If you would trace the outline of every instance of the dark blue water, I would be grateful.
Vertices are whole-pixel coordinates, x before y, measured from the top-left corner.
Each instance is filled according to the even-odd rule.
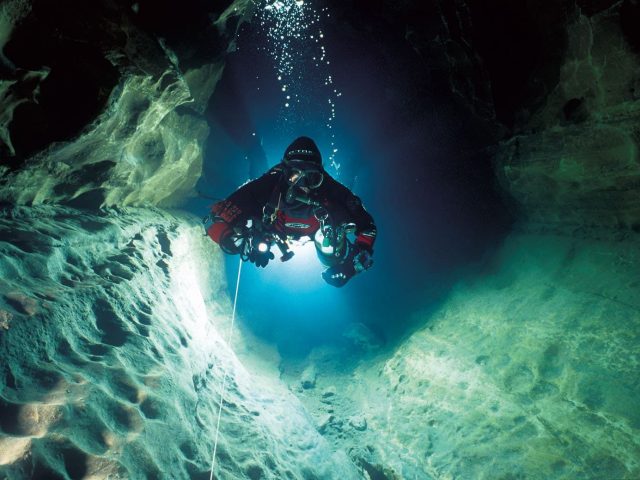
[[[353,279],[341,290],[324,284],[320,276],[322,269],[312,253],[300,253],[285,265],[270,265],[264,271],[245,264],[238,307],[242,324],[292,354],[322,343],[335,341],[343,329],[352,322],[365,323],[385,342],[393,342],[413,328],[411,315],[415,310],[435,307],[456,280],[475,266],[497,246],[509,227],[510,217],[496,190],[488,154],[483,153],[483,139],[474,138],[464,119],[469,114],[445,93],[447,86],[434,82],[428,68],[400,34],[379,30],[370,36],[343,28],[321,9],[312,26],[294,28],[304,36],[285,39],[290,56],[284,66],[274,51],[268,20],[245,26],[238,35],[238,51],[230,56],[224,76],[207,113],[212,126],[200,190],[213,198],[223,198],[248,179],[254,178],[279,161],[286,146],[299,134],[313,137],[321,149],[327,170],[359,196],[375,219],[379,232],[372,269]],[[238,260],[233,256],[227,263],[230,291],[234,285]],[[318,50],[326,54],[325,62],[318,66]],[[317,33],[322,31],[322,41],[317,43]],[[299,99],[295,105],[287,96]]]

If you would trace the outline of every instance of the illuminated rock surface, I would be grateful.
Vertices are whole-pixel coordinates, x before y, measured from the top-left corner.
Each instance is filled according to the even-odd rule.
[[[283,362],[285,375],[316,420],[319,431],[345,450],[373,478],[530,478],[551,479],[600,478],[633,479],[640,473],[640,385],[637,377],[640,325],[638,237],[620,241],[578,241],[561,237],[515,234],[509,239],[490,267],[456,286],[446,301],[434,311],[421,314],[425,325],[391,351],[373,345],[365,348],[351,336],[344,350],[315,350],[308,358],[319,372],[313,390],[299,385],[305,377],[304,364]]]
[[[142,1],[132,6],[99,1],[90,5],[69,1],[54,3],[13,0],[2,5],[0,12],[0,49],[7,79],[0,82],[0,154],[2,158],[0,200],[22,204],[59,203],[96,208],[102,205],[174,205],[192,190],[202,170],[202,147],[209,130],[203,112],[224,68],[224,55],[240,18],[247,8],[246,2],[238,2],[227,10],[217,11],[220,7],[211,6],[209,10],[190,10],[186,4],[176,13],[175,8]],[[200,38],[201,44],[190,43],[189,35]],[[216,16],[216,23],[207,23],[208,15]]]
[[[225,342],[230,320],[230,304],[224,292],[220,255],[191,217],[150,210],[111,211],[96,216],[69,209],[41,207],[8,211],[0,221],[2,236],[0,298],[2,312],[11,312],[11,322],[1,331],[2,391],[0,426],[0,477],[5,478],[208,478],[216,423],[219,393],[224,369],[228,374],[222,428],[217,458],[219,478],[359,478],[345,453],[335,453],[320,435],[299,401],[281,383],[254,368],[248,373]]]
[[[634,478],[639,472],[637,354],[640,328],[637,241],[579,241],[553,236],[513,235],[489,270],[462,282],[439,309],[423,317],[427,325],[391,351],[381,347],[363,325],[345,333],[346,349],[317,349],[302,364],[281,358],[279,367],[295,396],[261,362],[278,362],[278,356],[257,357],[245,368],[225,342],[231,312],[221,273],[220,255],[191,217],[150,210],[114,210],[96,216],[69,209],[43,207],[14,209],[2,218],[2,310],[7,321],[0,333],[3,367],[0,471],[9,478],[75,478],[107,478],[146,475],[168,478],[206,478],[214,431],[218,391],[223,367],[229,372],[229,392],[225,402],[218,460],[223,478],[364,478],[365,470],[371,478],[479,478]],[[250,337],[234,337],[235,349],[246,352],[260,344]]]

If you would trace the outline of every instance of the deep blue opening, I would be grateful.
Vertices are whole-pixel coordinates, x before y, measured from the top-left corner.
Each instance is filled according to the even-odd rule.
[[[375,219],[380,233],[375,248],[375,266],[339,290],[328,286],[321,280],[322,265],[310,254],[299,254],[286,264],[273,263],[263,270],[244,264],[238,307],[241,322],[259,336],[275,343],[284,351],[301,354],[316,345],[339,340],[341,332],[352,322],[364,323],[385,342],[394,342],[414,327],[412,312],[435,307],[458,277],[494,249],[509,229],[510,217],[496,190],[490,159],[468,113],[435,80],[413,48],[401,37],[384,31],[381,38],[344,28],[322,8],[316,22],[303,37],[289,43],[293,73],[283,74],[269,49],[268,22],[247,24],[240,31],[237,51],[229,56],[226,71],[207,111],[212,130],[207,146],[204,173],[198,189],[210,198],[224,198],[249,178],[254,178],[279,161],[287,145],[298,135],[310,135],[319,145],[328,171],[357,194]],[[328,63],[316,67],[318,44],[310,36],[320,31]],[[232,256],[226,263],[231,294],[235,283],[238,259]],[[211,200],[193,204],[204,214]],[[288,95],[299,100],[294,109]],[[334,112],[329,128],[326,120]],[[330,163],[335,149],[335,166]]]

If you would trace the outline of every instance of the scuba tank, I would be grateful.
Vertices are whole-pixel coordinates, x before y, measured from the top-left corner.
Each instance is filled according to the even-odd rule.
[[[319,222],[320,227],[314,236],[314,241],[318,257],[322,264],[329,267],[339,264],[349,255],[350,248],[350,244],[347,238],[347,234],[354,232],[357,226],[353,223],[344,223],[337,226],[332,225],[329,214],[326,208],[320,206],[314,210],[314,214]]]

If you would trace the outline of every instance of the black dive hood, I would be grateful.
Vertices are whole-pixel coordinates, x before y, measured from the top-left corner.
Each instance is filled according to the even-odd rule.
[[[322,158],[319,150],[315,142],[310,137],[302,136],[294,140],[287,148],[284,153],[283,162],[286,164],[296,161],[302,162],[310,164],[315,164],[318,168],[322,168]]]
[[[317,188],[323,183],[324,177],[324,171],[322,167],[322,160],[320,152],[316,144],[311,138],[302,136],[296,139],[286,149],[282,162],[285,168],[285,172],[287,183],[291,186],[288,198],[293,196],[293,189],[301,189],[297,196],[306,196],[301,194]]]

